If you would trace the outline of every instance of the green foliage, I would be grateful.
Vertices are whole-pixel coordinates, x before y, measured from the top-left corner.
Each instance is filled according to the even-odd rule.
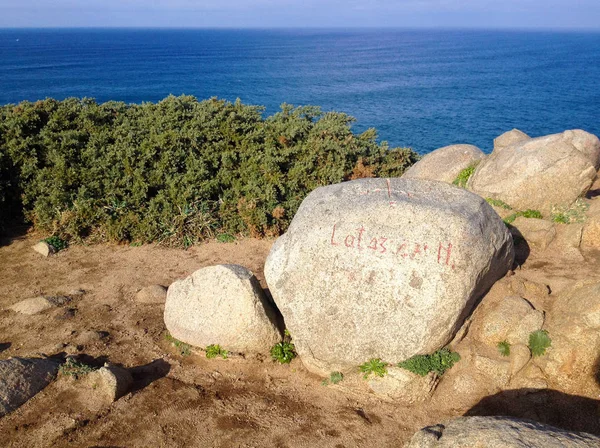
[[[538,330],[531,333],[529,337],[529,342],[528,346],[533,356],[536,357],[541,356],[545,354],[547,349],[551,346],[551,338],[546,330]]]
[[[523,211],[518,211],[510,215],[503,220],[506,224],[511,224],[519,217],[542,219],[543,219],[543,215],[537,210],[533,210],[530,209]]]
[[[187,356],[191,355],[191,345],[190,345],[179,340],[175,338],[167,332],[165,335],[165,339],[169,342],[176,348],[177,348],[180,355],[183,356]]]
[[[359,366],[360,371],[364,374],[363,378],[367,380],[370,374],[374,374],[377,376],[382,377],[387,374],[387,364],[377,357],[376,359],[372,359]]]
[[[296,356],[295,348],[293,343],[284,341],[279,343],[275,345],[271,348],[270,352],[272,359],[281,363],[282,364],[289,364]]]
[[[453,182],[453,184],[462,188],[465,188],[468,181],[470,177],[471,177],[475,170],[478,165],[478,162],[469,166],[461,171]]]
[[[506,210],[512,210],[512,207],[503,201],[498,199],[486,198],[485,200],[491,205],[497,207],[502,208]]]
[[[402,362],[398,363],[398,367],[403,368],[421,376],[425,376],[430,372],[435,372],[441,376],[457,362],[461,359],[459,354],[448,349],[444,347],[444,349],[439,350],[430,355],[416,355],[409,359]]]
[[[330,384],[337,384],[343,380],[344,379],[344,375],[340,372],[331,372],[329,379],[326,379],[322,381],[322,385],[326,386]]]
[[[67,248],[68,247],[68,243],[59,237],[57,236],[52,236],[42,240],[53,247],[58,252]]]
[[[77,379],[95,370],[92,366],[79,362],[74,359],[69,357],[59,368],[59,374],[67,376],[71,376]]]
[[[499,352],[502,356],[508,357],[510,354],[510,344],[505,340],[503,341],[502,341],[497,344],[497,348]]]
[[[304,197],[316,187],[365,176],[398,177],[419,158],[411,149],[388,147],[387,142],[377,143],[377,133],[372,129],[356,135],[350,129],[354,119],[344,113],[320,111],[319,107],[282,105],[280,112],[265,118],[262,107],[215,99],[200,101],[191,96],[169,97],[157,103],[127,104],[119,102],[97,103],[91,99],[44,100],[0,107],[0,217],[21,215],[39,230],[73,241],[159,242],[168,245],[188,247],[200,241],[220,234],[261,236],[275,236],[285,231]]]
[[[570,207],[552,207],[551,216],[552,221],[565,224],[578,223],[583,223],[585,220],[585,214],[589,208],[589,204],[579,197]]]
[[[224,233],[217,235],[217,237],[216,238],[218,242],[225,243],[229,243],[235,241],[235,237],[233,235],[225,233]]]
[[[218,357],[216,356],[220,356],[224,359],[227,359],[229,353],[228,351],[223,349],[218,345],[208,345],[205,350],[206,354],[206,358],[212,359]]]

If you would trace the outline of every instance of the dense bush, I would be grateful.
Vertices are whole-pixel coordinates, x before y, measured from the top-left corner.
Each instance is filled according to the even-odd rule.
[[[398,176],[418,158],[413,151],[377,143],[374,129],[355,135],[350,128],[353,118],[338,112],[323,113],[318,107],[294,107],[283,104],[280,113],[263,118],[263,108],[213,99],[200,102],[191,96],[169,97],[158,103],[126,104],[118,102],[99,104],[89,99],[47,100],[0,107],[0,218],[20,213],[39,230],[72,240],[160,242],[188,245],[217,233],[248,234],[253,236],[276,235],[285,230],[304,197],[316,187],[359,177]]]

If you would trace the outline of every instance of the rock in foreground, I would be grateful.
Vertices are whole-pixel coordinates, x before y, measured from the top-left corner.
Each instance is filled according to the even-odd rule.
[[[13,358],[0,361],[0,417],[13,411],[19,407],[48,385],[56,376],[60,363],[52,359],[28,358]]]
[[[600,438],[590,434],[570,432],[535,422],[507,417],[461,417],[442,424],[426,427],[417,432],[406,446],[406,448],[596,448],[600,446]]]
[[[389,362],[398,362],[417,354],[431,353],[447,344],[470,311],[475,300],[511,267],[514,258],[512,239],[501,219],[483,199],[465,190],[440,182],[411,179],[363,179],[316,189],[305,199],[293,220],[287,233],[276,241],[266,262],[265,275],[269,288],[291,334],[302,361],[310,371],[324,375],[332,371],[346,371],[372,358],[380,358]]]
[[[216,344],[229,351],[243,353],[268,353],[270,348],[282,339],[276,323],[278,314],[264,294],[258,282],[252,273],[244,267],[236,265],[218,265],[200,269],[185,279],[174,282],[168,289],[164,315],[165,325],[173,337],[194,346],[203,347]]]
[[[440,148],[426,155],[415,164],[407,170],[403,176],[406,179],[411,178],[442,181],[448,183],[453,183],[461,171],[478,163],[486,156],[477,146],[462,144]]]

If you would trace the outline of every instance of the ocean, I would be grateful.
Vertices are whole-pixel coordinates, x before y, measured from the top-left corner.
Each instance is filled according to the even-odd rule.
[[[392,146],[409,146],[422,154],[452,143],[471,143],[489,153],[497,135],[516,127],[534,137],[578,127],[600,136],[600,33],[508,31],[366,30],[240,30],[93,29],[2,29],[0,33],[0,105],[47,98],[91,97],[100,102],[116,100],[134,103],[160,100],[170,94],[189,94],[201,99],[217,97],[266,106],[266,114],[276,113],[282,103],[320,106],[325,110],[344,111],[358,120],[352,127],[357,133],[372,126]]]

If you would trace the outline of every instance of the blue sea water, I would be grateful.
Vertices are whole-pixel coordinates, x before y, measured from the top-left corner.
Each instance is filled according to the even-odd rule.
[[[576,127],[600,135],[600,33],[496,31],[357,30],[218,30],[86,29],[38,30],[0,29],[0,104],[53,97],[60,99],[72,96],[94,97],[99,101],[118,100],[129,102],[157,101],[170,94],[190,94],[202,99],[214,96],[267,106],[266,114],[276,113],[281,103],[320,105],[325,110],[343,111],[357,118],[354,128],[357,132],[373,126],[392,146],[409,146],[423,153],[453,143],[472,143],[489,152],[494,136],[516,127],[535,137]]]

